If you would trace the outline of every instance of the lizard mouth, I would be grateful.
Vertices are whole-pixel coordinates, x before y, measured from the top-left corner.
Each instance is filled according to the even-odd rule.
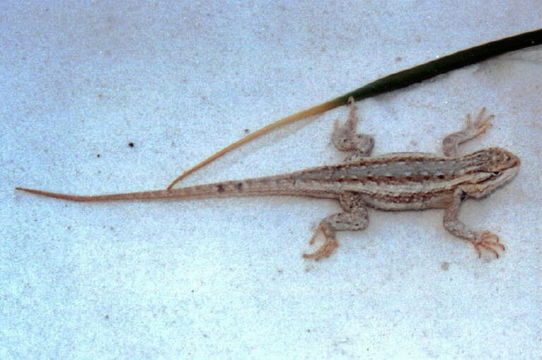
[[[479,184],[485,187],[484,193],[490,193],[494,190],[503,186],[507,184],[516,176],[519,171],[519,166],[513,166],[502,170],[491,172],[489,172],[489,176]]]
[[[521,164],[520,158],[510,152],[502,149],[500,149],[500,155],[498,161],[501,165],[499,170],[504,171],[511,169],[518,168]]]

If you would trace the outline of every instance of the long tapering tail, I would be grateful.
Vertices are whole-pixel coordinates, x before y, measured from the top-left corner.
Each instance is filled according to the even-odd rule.
[[[16,190],[22,191],[33,194],[57,199],[80,202],[93,202],[104,201],[127,200],[140,200],[163,199],[174,197],[182,197],[180,196],[174,196],[175,190],[163,190],[139,192],[97,195],[77,195],[58,193],[26,188],[21,187],[17,187]]]
[[[192,186],[176,189],[169,189],[138,192],[96,195],[81,195],[65,194],[21,187],[17,187],[16,190],[22,191],[33,194],[52,198],[71,201],[86,202],[133,200],[177,199],[187,199],[211,197],[233,197],[263,195],[303,195],[307,196],[307,192],[298,188],[295,183],[294,177],[288,176],[271,176],[261,178],[241,180],[242,181],[228,181],[216,183]]]

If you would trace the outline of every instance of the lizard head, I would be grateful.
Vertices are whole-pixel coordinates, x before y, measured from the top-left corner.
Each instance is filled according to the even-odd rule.
[[[494,147],[478,151],[472,154],[472,158],[476,164],[477,179],[473,185],[468,187],[465,192],[472,197],[479,198],[487,195],[510,182],[517,174],[521,163],[519,158],[510,152],[500,148]]]

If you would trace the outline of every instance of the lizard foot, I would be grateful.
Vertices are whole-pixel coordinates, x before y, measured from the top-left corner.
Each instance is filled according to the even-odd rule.
[[[319,233],[322,233],[324,236],[324,242],[317,250],[312,253],[307,253],[303,254],[303,258],[318,261],[322,259],[330,256],[338,246],[338,242],[335,237],[335,231],[324,225],[320,225],[315,231],[314,234],[309,242],[310,246],[314,244]]]
[[[505,246],[499,242],[499,237],[496,235],[488,231],[483,231],[478,233],[475,240],[472,243],[480,258],[482,255],[482,250],[486,250],[494,254],[497,259],[500,256],[498,251],[505,251]]]
[[[470,113],[466,116],[466,128],[473,136],[477,136],[484,133],[492,126],[491,121],[495,116],[491,115],[485,116],[485,112],[486,108],[483,107],[478,114],[474,122],[472,121]]]

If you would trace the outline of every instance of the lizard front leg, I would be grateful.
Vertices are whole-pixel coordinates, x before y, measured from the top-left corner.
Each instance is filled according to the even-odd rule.
[[[374,140],[372,136],[365,134],[359,134],[356,132],[357,128],[358,118],[356,113],[357,109],[351,96],[349,99],[349,116],[347,121],[341,125],[337,120],[335,123],[332,135],[332,142],[338,151],[351,152],[352,154],[348,155],[345,161],[347,162],[351,162],[370,155],[374,145]]]
[[[454,193],[452,202],[445,210],[443,223],[446,230],[455,236],[468,241],[472,244],[477,252],[480,258],[483,250],[486,250],[494,254],[498,259],[499,255],[499,251],[505,251],[505,246],[499,242],[499,237],[496,235],[488,231],[474,231],[470,229],[458,219],[458,215],[463,195],[463,191],[459,189]]]
[[[442,144],[442,150],[445,156],[454,157],[459,155],[459,145],[476,137],[482,134],[491,127],[491,121],[494,117],[494,115],[485,116],[485,108],[482,108],[473,123],[470,114],[467,114],[465,122],[466,125],[464,129],[460,131],[452,133],[444,138]]]
[[[367,209],[364,205],[360,196],[356,194],[347,193],[340,196],[339,201],[344,211],[334,214],[323,219],[320,223],[315,231],[313,236],[310,241],[311,246],[313,244],[320,233],[324,236],[324,242],[315,252],[308,254],[302,254],[305,259],[312,259],[317,261],[323,258],[329,257],[338,246],[338,242],[335,235],[337,231],[351,231],[362,230],[367,227],[369,222]]]

